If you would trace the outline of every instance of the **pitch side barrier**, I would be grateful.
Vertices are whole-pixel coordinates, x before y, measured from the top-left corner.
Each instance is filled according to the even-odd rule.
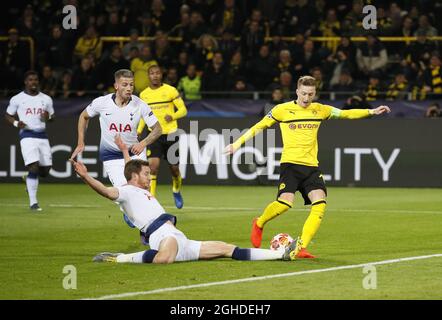
[[[237,118],[255,116],[263,116],[265,111],[268,100],[261,99],[257,100],[241,98],[216,98],[204,99],[196,101],[185,101],[188,111],[188,117],[193,118],[206,118],[210,117],[217,118]],[[412,119],[425,117],[426,112],[428,107],[437,104],[442,105],[442,99],[431,99],[420,101],[404,101],[400,100],[394,101],[388,101],[378,100],[372,103],[372,108],[383,104],[390,106],[392,111],[388,116],[390,118],[403,118]],[[54,108],[57,119],[78,116],[91,101],[101,94],[97,94],[88,98],[54,99]],[[329,104],[341,109],[344,107],[345,101],[341,99],[333,101],[322,98],[319,101],[324,104]],[[4,114],[9,103],[9,99],[0,99],[0,113]]]
[[[325,121],[321,125],[319,136],[319,159],[324,178],[328,186],[401,187],[442,187],[442,119],[393,119],[340,120]],[[279,177],[279,163],[282,147],[280,132],[277,126],[266,131],[250,141],[232,156],[228,157],[223,154],[223,147],[235,139],[249,127],[258,121],[259,117],[243,118],[188,118],[180,120],[179,140],[170,151],[169,158],[171,162],[179,161],[181,171],[187,185],[195,184],[216,185],[276,185]],[[74,173],[68,159],[75,147],[77,136],[77,117],[61,118],[47,126],[52,148],[54,166],[46,181],[59,183],[80,182]],[[0,128],[1,135],[0,150],[0,182],[20,182],[25,169],[23,163],[17,129],[4,124]],[[98,119],[91,119],[86,138],[86,147],[81,159],[88,167],[91,175],[107,182],[99,156],[99,146],[100,132]],[[159,183],[169,183],[170,177],[167,171],[167,165],[162,165],[159,177]],[[303,130],[313,130],[308,126],[296,129]]]

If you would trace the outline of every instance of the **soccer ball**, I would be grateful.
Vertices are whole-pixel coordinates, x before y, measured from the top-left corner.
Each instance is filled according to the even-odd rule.
[[[294,240],[289,234],[285,233],[280,233],[276,235],[275,235],[270,242],[270,248],[271,250],[280,251],[285,250],[285,248],[289,246]]]

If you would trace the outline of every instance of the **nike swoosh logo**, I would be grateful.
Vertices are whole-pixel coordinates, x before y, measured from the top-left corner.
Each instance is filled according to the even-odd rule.
[[[107,116],[113,114],[111,113],[106,113],[105,115]]]

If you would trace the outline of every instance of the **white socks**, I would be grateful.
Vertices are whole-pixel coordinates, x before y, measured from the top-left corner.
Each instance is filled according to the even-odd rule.
[[[142,252],[138,252],[130,254],[122,254],[118,256],[117,257],[117,263],[143,263],[143,259],[142,258],[145,252],[146,251],[140,251]]]
[[[32,178],[27,177],[26,180],[27,191],[29,196],[30,206],[31,206],[36,203],[38,203],[37,198],[37,194],[38,186],[39,182],[38,177],[34,179]]]
[[[263,260],[278,260],[282,259],[284,252],[285,251],[277,251],[266,249],[251,248],[250,251],[250,260],[254,261]]]

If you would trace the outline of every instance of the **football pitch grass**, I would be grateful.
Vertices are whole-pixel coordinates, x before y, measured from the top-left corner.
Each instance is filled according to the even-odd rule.
[[[442,299],[442,257],[436,254],[442,254],[442,189],[399,189],[329,188],[328,206],[321,228],[308,249],[318,257],[312,260],[254,262],[225,259],[180,263],[170,265],[93,263],[92,259],[96,254],[104,251],[128,253],[147,249],[139,241],[138,232],[126,225],[116,204],[97,195],[85,185],[52,184],[40,183],[39,201],[44,213],[30,213],[23,184],[2,184],[0,186],[0,299],[65,299],[104,298],[161,300],[168,299],[344,299]],[[158,198],[167,211],[178,216],[178,227],[192,240],[221,240],[248,248],[251,222],[275,196],[276,187],[184,186],[184,207],[181,211],[174,207],[170,186],[161,184],[158,188]],[[267,247],[272,236],[284,231],[296,238],[309,212],[297,194],[294,208],[267,224],[264,231],[263,247]],[[76,267],[77,290],[63,289],[63,278],[73,275],[62,271],[67,264]],[[365,273],[362,264],[383,262]],[[397,260],[394,259],[431,256],[425,259]],[[376,289],[364,289],[363,284],[369,282]]]

